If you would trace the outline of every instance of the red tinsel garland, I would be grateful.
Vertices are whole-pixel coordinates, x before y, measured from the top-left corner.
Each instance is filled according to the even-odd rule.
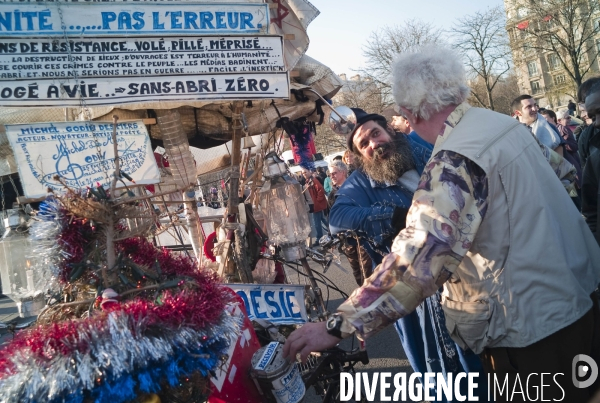
[[[227,293],[218,283],[218,277],[212,272],[201,271],[196,268],[193,261],[187,257],[175,257],[166,249],[160,250],[144,238],[133,238],[119,242],[117,248],[137,264],[152,266],[156,260],[160,264],[163,274],[170,276],[186,276],[191,278],[196,285],[175,291],[164,291],[156,303],[139,297],[115,306],[106,311],[97,311],[91,318],[72,320],[38,327],[18,333],[13,341],[5,347],[4,352],[9,351],[13,354],[22,349],[42,360],[51,360],[53,354],[67,355],[77,351],[85,353],[89,348],[80,333],[92,329],[99,329],[106,324],[108,312],[121,311],[130,316],[137,322],[143,318],[144,325],[176,329],[182,326],[187,326],[200,330],[217,323],[229,298]],[[11,365],[7,354],[0,353],[0,378],[11,372]]]
[[[76,218],[69,216],[67,211],[63,209],[58,214],[62,222],[62,230],[56,241],[67,257],[62,263],[59,279],[63,284],[67,283],[72,270],[69,264],[81,262],[85,256],[85,248],[91,239],[96,235],[86,219]]]

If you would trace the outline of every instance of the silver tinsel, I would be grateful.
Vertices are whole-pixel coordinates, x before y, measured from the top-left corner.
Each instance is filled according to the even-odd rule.
[[[59,245],[57,240],[62,230],[61,226],[55,215],[45,214],[38,214],[35,218],[30,221],[29,230],[29,240],[31,244],[31,258],[39,263],[35,269],[41,272],[39,277],[44,283],[42,288],[46,290],[58,291],[60,287],[58,279],[59,273],[59,264],[65,259],[70,257],[66,253]],[[52,212],[58,212],[58,203],[55,199],[49,198],[44,202],[48,205],[47,209]]]
[[[75,342],[85,341],[89,346],[89,351],[85,353],[76,352],[70,356],[65,356],[47,346],[44,354],[52,358],[46,361],[42,361],[25,352],[16,352],[10,359],[15,368],[12,374],[0,380],[0,401],[8,403],[22,403],[50,401],[57,398],[81,394],[83,390],[92,390],[98,379],[102,379],[107,369],[116,378],[146,367],[151,363],[166,362],[178,351],[196,351],[198,347],[207,347],[216,342],[229,342],[235,339],[241,325],[238,320],[227,313],[223,313],[219,324],[211,328],[200,331],[184,327],[162,335],[150,337],[142,335],[143,319],[137,323],[133,323],[135,331],[131,332],[132,318],[121,312],[111,312],[105,326],[82,331]]]

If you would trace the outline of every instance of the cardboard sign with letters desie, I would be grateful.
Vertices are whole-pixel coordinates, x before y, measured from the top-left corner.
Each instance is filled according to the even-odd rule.
[[[16,159],[25,195],[30,198],[45,197],[48,188],[58,192],[65,191],[64,187],[53,178],[58,174],[70,188],[79,189],[95,187],[97,183],[109,188],[115,166],[114,150],[112,138],[113,124],[109,122],[58,122],[6,125],[6,132]],[[117,141],[121,170],[130,176],[137,184],[151,184],[160,182],[160,173],[157,166],[146,128],[142,121],[132,121],[117,124]]]
[[[275,324],[303,324],[308,322],[305,304],[304,294],[305,290],[303,285],[278,284],[227,284],[232,289],[243,299],[248,315],[251,320],[258,319],[263,319]]]

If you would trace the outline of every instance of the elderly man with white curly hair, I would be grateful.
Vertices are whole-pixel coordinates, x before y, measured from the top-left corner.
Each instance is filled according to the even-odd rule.
[[[465,101],[469,93],[462,64],[454,52],[436,47],[426,47],[417,52],[402,54],[393,65],[393,96],[416,133],[436,147],[422,175],[406,220],[406,228],[396,237],[392,249],[370,278],[346,300],[328,322],[305,325],[290,335],[283,352],[292,358],[299,352],[303,361],[311,351],[319,351],[332,346],[352,333],[367,338],[415,309],[422,300],[444,285],[443,302],[447,327],[455,342],[482,355],[485,369],[501,382],[507,379],[510,390],[523,390],[515,396],[497,395],[495,401],[529,399],[542,384],[545,401],[586,402],[590,392],[573,384],[571,366],[576,356],[591,355],[594,320],[592,294],[600,281],[600,248],[556,176],[557,167],[548,164],[537,142],[523,125],[506,115],[468,105]]]

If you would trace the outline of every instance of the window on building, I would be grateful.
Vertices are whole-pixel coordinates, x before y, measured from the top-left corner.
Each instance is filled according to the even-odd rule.
[[[558,56],[555,54],[550,54],[548,57],[548,62],[549,68],[550,70],[554,70],[559,69],[561,65]]]
[[[532,94],[536,94],[540,92],[541,91],[540,82],[538,81],[531,81],[530,83]]]
[[[519,7],[517,10],[516,15],[517,13],[517,18],[524,18],[526,17],[528,13],[528,9],[525,7]]]
[[[524,39],[527,37],[527,32],[525,30],[517,29],[518,31],[519,38],[523,40]]]
[[[530,77],[538,75],[538,72],[537,65],[536,61],[532,61],[528,63],[527,64],[528,72]]]
[[[565,83],[566,81],[566,76],[564,75],[557,75],[553,77],[553,81],[555,85],[560,85]]]

